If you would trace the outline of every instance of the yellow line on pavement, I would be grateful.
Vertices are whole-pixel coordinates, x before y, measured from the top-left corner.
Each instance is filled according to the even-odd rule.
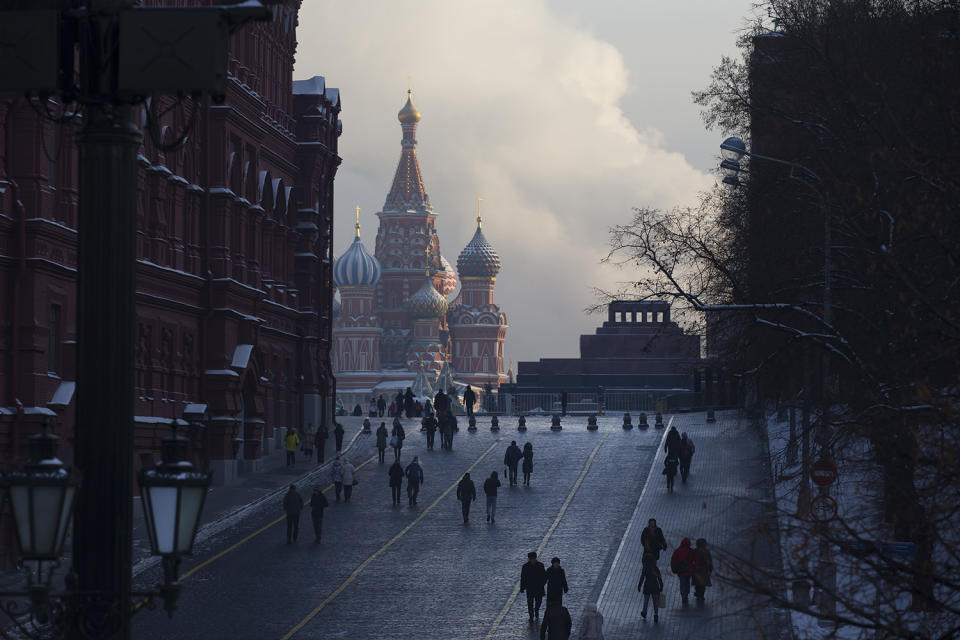
[[[546,533],[536,551],[538,557],[542,554],[550,538],[562,519],[568,507],[582,483],[592,464],[600,448],[608,436],[609,431],[594,448],[578,478],[568,495],[556,517]],[[521,587],[517,583],[506,603],[494,622],[484,640],[491,640],[499,626],[512,607]]]
[[[299,631],[347,588],[364,570],[368,566],[394,544],[420,521],[444,498],[455,489],[460,481],[459,477],[447,489],[411,522],[354,570],[346,580],[332,593],[302,620],[282,637],[281,640],[288,640]],[[469,473],[495,448],[502,439],[501,435],[463,473]]]

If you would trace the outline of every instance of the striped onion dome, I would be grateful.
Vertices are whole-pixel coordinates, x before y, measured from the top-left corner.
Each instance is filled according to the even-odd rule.
[[[432,277],[427,276],[419,289],[407,300],[406,305],[407,311],[412,318],[439,318],[446,314],[448,307],[447,301],[436,289],[433,285]]]
[[[379,282],[382,270],[379,261],[365,249],[358,235],[340,258],[336,260],[333,271],[334,281],[337,287],[373,287]]]
[[[453,268],[447,260],[442,254],[440,259],[443,271],[440,286],[440,293],[445,297],[449,296],[456,289],[457,281],[456,275]]]
[[[478,216],[478,225],[474,236],[462,251],[457,260],[457,268],[460,278],[468,277],[495,278],[500,271],[501,263],[500,258],[486,239],[482,232],[480,221]]]

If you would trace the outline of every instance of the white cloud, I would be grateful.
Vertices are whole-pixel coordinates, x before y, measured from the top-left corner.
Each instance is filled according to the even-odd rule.
[[[352,207],[361,205],[364,239],[372,239],[376,222],[372,214],[382,207],[400,151],[400,129],[395,116],[405,98],[407,72],[413,72],[414,101],[423,116],[418,132],[420,162],[426,185],[437,214],[442,251],[452,264],[473,232],[477,194],[483,196],[484,231],[505,265],[498,279],[496,297],[509,319],[506,354],[512,360],[577,355],[579,334],[592,331],[600,318],[584,316],[583,309],[592,303],[591,286],[610,286],[624,275],[598,264],[605,253],[608,227],[628,219],[632,205],[667,206],[693,201],[697,191],[706,188],[713,178],[692,168],[680,154],[663,149],[663,135],[653,128],[639,132],[618,106],[632,83],[627,66],[616,48],[550,11],[544,1],[489,0],[477,1],[422,0],[416,3],[340,3],[312,0],[301,7],[296,78],[323,75],[342,91],[344,132],[339,144],[343,162],[336,181],[336,252],[342,252],[352,237]]]

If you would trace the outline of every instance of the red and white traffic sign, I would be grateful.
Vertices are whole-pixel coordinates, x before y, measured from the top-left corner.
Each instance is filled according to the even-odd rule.
[[[835,462],[827,459],[820,459],[812,464],[810,470],[811,481],[818,486],[827,487],[835,483],[838,477],[838,470]]]
[[[828,522],[836,518],[838,510],[838,505],[836,500],[830,496],[824,495],[817,495],[812,500],[810,504],[810,514],[813,519],[818,522]]]

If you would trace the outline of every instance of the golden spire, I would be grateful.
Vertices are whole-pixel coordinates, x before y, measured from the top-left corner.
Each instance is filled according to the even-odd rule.
[[[426,265],[425,274],[428,278],[430,275],[430,259],[431,249],[428,243],[425,250],[426,256]]]
[[[360,238],[360,231],[359,216],[360,208],[358,204],[355,208],[356,217],[355,228],[356,234],[356,238]]]
[[[408,95],[412,95],[412,73],[408,73]]]
[[[482,219],[480,214],[480,210],[481,206],[480,204],[484,198],[478,196],[477,199],[477,230],[481,229],[482,225]]]

